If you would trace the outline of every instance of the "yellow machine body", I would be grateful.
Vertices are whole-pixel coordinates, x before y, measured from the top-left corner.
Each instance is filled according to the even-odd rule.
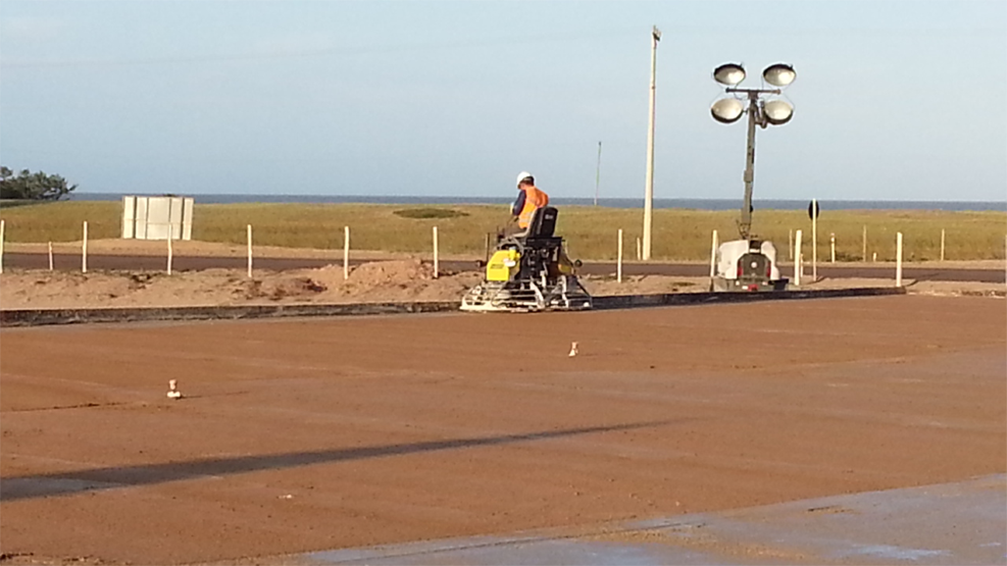
[[[490,282],[505,282],[511,280],[512,276],[517,274],[520,268],[520,253],[513,249],[503,249],[495,252],[490,259],[486,266],[486,280]]]

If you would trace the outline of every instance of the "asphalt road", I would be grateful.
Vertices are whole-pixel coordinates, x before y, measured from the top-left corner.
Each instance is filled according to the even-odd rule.
[[[930,281],[969,281],[989,283],[1005,283],[1005,271],[1000,269],[964,269],[903,266],[903,277],[907,279]],[[88,268],[100,270],[163,270],[166,266],[166,258],[157,256],[88,255]],[[674,263],[626,263],[623,268],[625,275],[707,276],[709,272],[709,265]],[[821,263],[818,268],[819,276],[829,278],[895,278],[894,267],[890,265],[878,266],[836,266]],[[240,257],[216,257],[176,256],[173,261],[173,270],[201,270],[213,268],[246,269],[247,259]],[[282,270],[316,268],[331,264],[332,260],[303,258],[260,258],[253,261],[255,269]],[[47,269],[48,261],[46,254],[22,253],[4,253],[4,267],[27,269]],[[61,270],[78,270],[81,266],[81,257],[76,254],[54,254],[54,268]],[[595,275],[615,274],[615,262],[593,262],[584,264],[581,273]],[[465,271],[478,269],[474,261],[440,261],[440,267],[447,271]],[[373,260],[351,260],[351,266]],[[782,270],[785,277],[793,273],[789,267]]]

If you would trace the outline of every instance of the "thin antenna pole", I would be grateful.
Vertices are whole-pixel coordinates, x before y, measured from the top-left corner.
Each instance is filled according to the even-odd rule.
[[[596,179],[596,188],[594,200],[594,206],[598,206],[599,193],[600,183],[600,171],[602,148],[602,143],[600,140],[598,143],[598,154],[597,158]]]

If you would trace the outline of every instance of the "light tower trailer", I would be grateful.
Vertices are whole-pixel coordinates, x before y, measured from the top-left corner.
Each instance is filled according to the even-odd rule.
[[[752,239],[723,242],[719,247],[716,254],[716,274],[712,279],[711,290],[719,292],[735,291],[742,292],[765,291],[781,291],[786,289],[789,280],[781,277],[776,260],[777,254],[776,249],[772,242]]]
[[[788,64],[776,64],[769,67],[763,72],[764,81],[781,88],[769,89],[736,88],[746,75],[741,65],[728,63],[720,66],[714,72],[714,80],[728,87],[725,92],[744,97],[740,98],[728,97],[719,100],[710,108],[715,121],[727,124],[735,122],[747,111],[748,117],[746,163],[744,174],[744,195],[738,227],[741,239],[725,242],[717,248],[715,260],[715,272],[711,281],[711,291],[778,291],[787,289],[788,280],[779,274],[775,245],[751,234],[755,149],[755,134],[757,126],[764,129],[769,125],[783,125],[792,118],[793,108],[787,102],[778,99],[764,101],[760,95],[780,95],[782,87],[789,85],[797,75]],[[745,98],[748,104],[746,109],[742,103]]]

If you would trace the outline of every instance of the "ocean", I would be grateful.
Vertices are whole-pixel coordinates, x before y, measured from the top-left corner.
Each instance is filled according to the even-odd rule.
[[[488,204],[506,205],[514,201],[512,197],[393,196],[331,195],[272,195],[250,194],[190,194],[199,204],[267,203],[344,204],[349,203],[369,204],[438,205]],[[943,211],[1007,211],[1007,201],[897,201],[875,200],[819,200],[821,210],[920,210]],[[674,208],[712,211],[733,210],[741,206],[741,199],[665,199],[655,198],[653,208],[662,209]],[[807,200],[756,199],[753,204],[755,209],[776,210],[806,210],[811,202]],[[617,198],[599,198],[598,206],[613,208],[643,208],[643,199]],[[71,193],[70,200],[81,201],[119,201],[123,195],[119,193],[84,193]],[[555,197],[550,199],[552,204],[560,206],[591,206],[595,202],[590,198],[571,198]]]

